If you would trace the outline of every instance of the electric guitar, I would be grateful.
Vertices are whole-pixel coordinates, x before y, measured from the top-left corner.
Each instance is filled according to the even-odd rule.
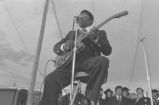
[[[57,55],[55,58],[54,63],[55,68],[58,68],[66,66],[71,60],[72,60],[74,51],[72,50],[68,52],[65,52],[65,53],[61,55]],[[92,29],[91,31],[86,33],[87,32],[80,32],[82,33],[78,36],[77,40],[76,47],[77,48],[76,53],[78,53],[83,50],[85,46],[82,42],[82,40],[83,40],[90,37],[90,35],[93,35],[91,34],[94,30]],[[119,18],[128,14],[128,11],[125,11],[114,15],[107,19],[97,26],[93,28],[97,30],[98,29],[111,20],[115,18]]]

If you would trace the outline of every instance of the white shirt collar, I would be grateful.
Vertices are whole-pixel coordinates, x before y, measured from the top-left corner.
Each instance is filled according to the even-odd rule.
[[[117,99],[120,97],[122,97],[117,95],[116,94]]]
[[[88,33],[92,28],[91,26],[89,27],[84,28],[87,30]],[[82,30],[82,28],[78,28],[81,30]]]

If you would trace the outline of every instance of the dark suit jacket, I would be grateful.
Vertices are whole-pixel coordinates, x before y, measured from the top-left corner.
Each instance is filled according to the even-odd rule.
[[[153,99],[153,105],[159,105],[159,100],[155,99]]]
[[[120,102],[119,103],[116,96],[112,96],[110,100],[111,100],[110,103],[110,105],[129,105],[129,103],[128,99],[122,96],[122,98]]]
[[[99,36],[97,44],[94,44],[93,41],[91,41],[88,37],[87,39],[82,41],[86,46],[83,51],[82,51],[78,54],[77,55],[78,58],[76,59],[80,62],[82,62],[91,57],[96,56],[100,56],[101,54],[102,53],[107,56],[111,54],[112,49],[110,45],[108,39],[107,41],[107,36],[105,31],[103,30],[99,30],[96,32],[100,35]],[[63,44],[68,40],[74,40],[75,32],[76,31],[70,31],[66,36],[65,38],[64,38],[56,44],[55,44],[54,48],[54,52],[58,55],[62,54],[64,52],[61,49],[61,45]],[[80,34],[78,31],[78,35]]]
[[[104,104],[102,105],[110,105],[111,99],[111,97],[106,97],[106,99],[104,99]]]
[[[150,98],[146,97],[143,97],[138,100],[139,101],[134,100],[134,105],[151,105]]]

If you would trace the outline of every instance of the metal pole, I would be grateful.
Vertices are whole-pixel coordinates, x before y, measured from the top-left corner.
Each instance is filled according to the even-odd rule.
[[[25,105],[32,105],[33,99],[33,95],[35,84],[37,72],[37,68],[38,68],[39,61],[41,50],[42,43],[44,34],[45,27],[47,14],[48,8],[49,0],[46,0],[45,6],[42,19],[42,23],[41,27],[40,34],[37,47],[36,52],[36,56],[33,67],[31,79],[30,86],[28,91],[27,104]]]
[[[73,105],[74,99],[75,101],[76,96],[78,93],[80,86],[80,82],[79,80],[75,91],[76,92],[73,92],[72,98],[71,102],[72,100],[72,105]]]
[[[60,26],[57,15],[56,10],[55,4],[54,0],[50,0],[53,2],[51,2],[53,6],[53,10],[55,15],[56,22],[58,27],[61,38],[63,38],[63,36],[61,31]]]
[[[153,105],[152,91],[150,90],[152,90],[151,85],[151,79],[149,74],[149,70],[147,56],[146,49],[144,45],[144,40],[145,42],[146,37],[143,37],[140,41],[142,42],[144,54],[145,62],[146,66],[145,64],[146,68],[147,78],[149,89],[150,97],[151,101],[151,105]]]
[[[77,29],[78,29],[77,27],[75,34],[75,38],[73,51],[73,55],[72,68],[72,73],[71,82],[71,86],[70,99],[70,105],[73,105],[73,89],[74,77],[75,67],[76,55],[77,45],[76,47],[77,41]]]

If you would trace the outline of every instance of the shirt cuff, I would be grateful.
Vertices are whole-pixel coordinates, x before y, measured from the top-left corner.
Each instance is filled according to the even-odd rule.
[[[60,48],[63,52],[64,50],[64,44],[62,44]]]

